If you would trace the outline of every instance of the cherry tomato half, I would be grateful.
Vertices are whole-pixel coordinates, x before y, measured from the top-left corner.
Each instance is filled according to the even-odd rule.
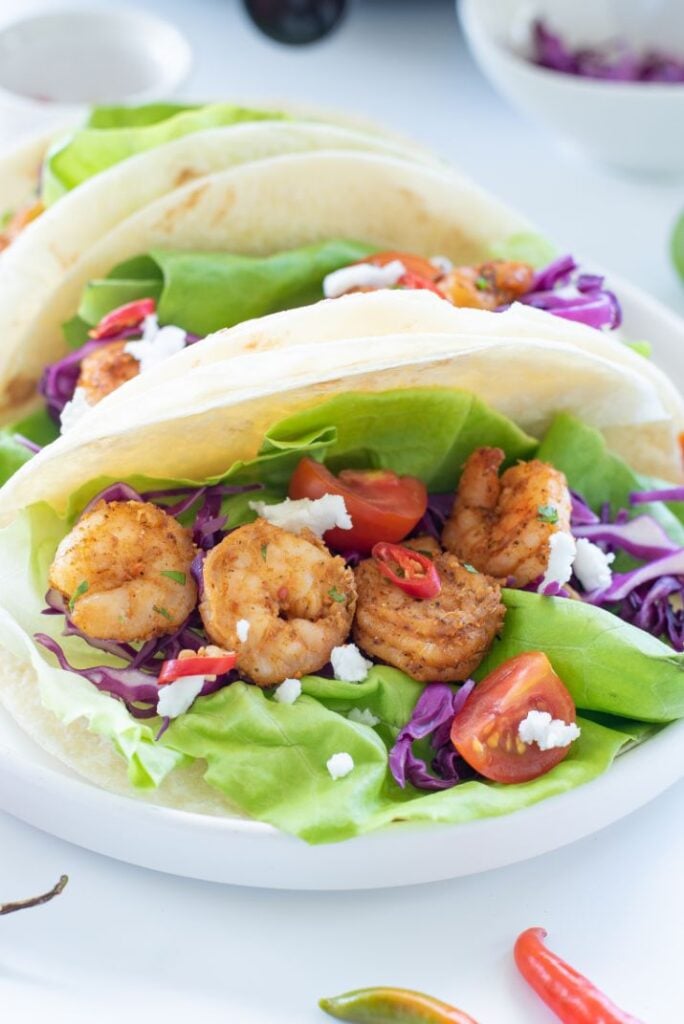
[[[443,275],[443,271],[433,264],[427,259],[415,254],[399,251],[384,251],[365,258],[359,262],[368,263],[380,267],[399,259],[408,273],[430,281],[435,281]]]
[[[424,484],[416,478],[408,476],[401,477],[388,470],[343,470],[337,478],[321,464],[309,458],[304,458],[299,463],[290,481],[289,496],[294,499],[305,498],[315,499],[327,494],[342,495],[354,526],[350,530],[334,529],[325,534],[324,539],[329,546],[337,550],[358,550],[366,555],[378,541],[397,542],[404,539],[424,515],[427,505],[427,492]]]
[[[89,331],[89,337],[98,340],[104,339],[115,336],[127,328],[140,326],[146,317],[154,313],[156,309],[156,301],[151,298],[145,298],[127,303],[110,311],[102,319],[96,326]]]
[[[452,743],[467,763],[485,777],[495,782],[514,783],[528,781],[546,773],[563,759],[570,750],[570,746],[541,750],[536,743],[526,744],[518,738],[518,726],[531,710],[545,711],[567,723],[575,722],[576,712],[573,700],[564,684],[554,671],[546,655],[541,652],[529,652],[517,656],[502,664],[477,685],[461,710],[455,717],[451,732]]]
[[[158,678],[158,685],[169,684],[177,680],[188,676],[201,675],[205,676],[210,675],[216,676],[225,674],[235,667],[237,657],[234,652],[229,652],[220,657],[200,656],[168,660],[163,663]]]

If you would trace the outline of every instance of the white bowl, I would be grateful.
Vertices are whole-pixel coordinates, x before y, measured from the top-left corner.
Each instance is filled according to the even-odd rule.
[[[93,103],[126,104],[147,102],[170,95],[187,76],[192,60],[191,50],[185,38],[175,26],[156,16],[135,8],[114,6],[101,8],[81,7],[56,9],[27,15],[0,25],[0,127],[7,136],[27,126],[31,129],[81,113]]]
[[[653,46],[684,58],[684,4],[679,0],[560,0],[460,0],[460,18],[471,48],[484,73],[512,104],[553,131],[574,148],[602,162],[631,171],[671,174],[684,173],[684,83],[676,84],[600,81],[542,68],[530,62],[530,26],[540,16],[572,46],[601,43],[616,38],[624,39],[640,52]]]

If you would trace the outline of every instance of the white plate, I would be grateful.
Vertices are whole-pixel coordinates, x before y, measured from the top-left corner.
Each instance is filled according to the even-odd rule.
[[[673,723],[640,746],[624,753],[604,775],[584,786],[510,815],[451,826],[395,825],[374,834],[334,845],[311,847],[262,823],[206,816],[162,808],[100,790],[78,776],[34,744],[0,708],[0,808],[41,829],[80,846],[134,864],[187,877],[248,886],[297,889],[347,889],[388,887],[447,879],[500,867],[545,853],[597,831],[648,802],[684,775],[684,721]],[[609,281],[619,296],[625,316],[624,336],[634,338],[652,341],[656,358],[682,388],[683,380],[684,323],[658,302],[610,274]]]

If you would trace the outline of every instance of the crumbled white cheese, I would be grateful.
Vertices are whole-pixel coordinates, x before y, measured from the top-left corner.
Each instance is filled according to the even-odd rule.
[[[77,387],[74,392],[72,399],[65,405],[60,415],[60,428],[62,434],[72,429],[75,424],[92,408],[87,398],[87,391],[83,388]]]
[[[261,517],[277,527],[296,533],[307,528],[317,536],[322,537],[324,533],[336,527],[347,530],[352,528],[352,521],[347,510],[342,495],[325,495],[317,500],[305,498],[297,500],[286,499],[278,504],[269,504],[257,501],[250,501],[249,506]]]
[[[157,708],[158,714],[163,717],[175,718],[184,713],[188,710],[201,691],[206,677],[200,675],[184,676],[171,683],[160,687]]]
[[[236,625],[236,632],[238,640],[242,643],[246,642],[248,638],[250,627],[250,622],[245,619],[239,619]]]
[[[143,321],[143,331],[141,339],[127,342],[123,350],[134,357],[140,363],[140,372],[144,373],[154,368],[167,359],[184,349],[186,345],[186,332],[179,327],[172,325],[168,325],[160,328],[156,315],[151,314]]]
[[[542,581],[538,589],[543,594],[546,588],[555,584],[561,586],[569,581],[572,575],[572,568],[576,552],[576,543],[571,534],[563,531],[558,531],[552,534],[549,544],[549,562]]]
[[[453,268],[453,263],[448,257],[441,255],[435,255],[428,261],[443,274],[449,273]]]
[[[365,680],[373,663],[365,658],[354,643],[334,647],[331,652],[330,659],[333,668],[334,678],[349,682],[361,682]]]
[[[612,571],[610,567],[616,557],[614,553],[607,554],[598,546],[585,538],[581,538],[576,541],[576,554],[572,569],[585,590],[590,591],[610,586],[612,579]]]
[[[354,761],[350,754],[346,752],[340,752],[331,756],[326,763],[327,770],[334,781],[345,777],[351,773],[354,768]]]
[[[361,709],[354,706],[348,713],[347,718],[355,723],[367,725],[373,727],[380,723],[380,719],[371,712],[369,708]]]
[[[530,745],[536,743],[540,750],[544,751],[555,748],[566,747],[580,736],[580,728],[574,723],[567,723],[560,719],[552,719],[551,713],[531,710],[518,726],[518,736],[525,744]]]
[[[399,260],[394,260],[381,267],[366,263],[360,263],[342,268],[327,275],[323,282],[323,291],[326,298],[336,298],[356,288],[382,289],[393,287],[406,272],[404,264]]]
[[[274,693],[274,699],[280,703],[292,705],[298,699],[302,691],[301,680],[293,678],[287,678],[277,687]]]

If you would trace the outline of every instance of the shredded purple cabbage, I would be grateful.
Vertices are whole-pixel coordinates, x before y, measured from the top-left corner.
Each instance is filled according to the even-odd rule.
[[[630,519],[628,510],[620,509],[613,517],[608,502],[602,507],[600,519],[593,513],[579,495],[572,495],[572,531],[575,537],[588,539],[606,552],[622,552],[644,563],[631,571],[613,574],[610,585],[581,595],[584,601],[599,606],[607,606],[614,614],[659,638],[666,638],[677,652],[684,652],[684,549],[671,539],[659,522],[648,514]],[[630,497],[631,504],[636,505],[662,500],[684,500],[684,487],[633,493]],[[574,583],[579,591],[580,585],[575,579]]]
[[[463,764],[450,741],[451,725],[455,716],[461,711],[474,687],[474,681],[468,680],[454,693],[448,685],[437,683],[427,685],[418,699],[411,718],[399,733],[389,755],[389,768],[396,782],[403,790],[407,782],[419,789],[435,791],[451,788],[460,781]],[[429,771],[427,766],[413,751],[413,742],[431,736],[431,746],[436,753],[431,766],[434,774]]]
[[[601,46],[572,49],[557,32],[552,31],[541,18],[533,23],[533,62],[541,66],[556,71],[577,76],[610,81],[664,83],[684,83],[684,59],[654,49],[640,55],[623,40],[612,40]]]
[[[12,435],[14,440],[29,450],[33,454],[37,454],[42,450],[41,446],[30,440],[30,439],[19,433],[15,433]]]
[[[429,535],[440,543],[442,533],[447,520],[452,511],[455,499],[455,492],[430,494],[428,498],[427,510],[411,534],[416,536]]]
[[[578,265],[571,255],[563,255],[535,274],[532,289],[520,298],[521,303],[544,310],[563,318],[583,323],[596,329],[609,330],[617,328],[622,320],[621,308],[615,294],[605,288],[603,276],[578,272]]]

